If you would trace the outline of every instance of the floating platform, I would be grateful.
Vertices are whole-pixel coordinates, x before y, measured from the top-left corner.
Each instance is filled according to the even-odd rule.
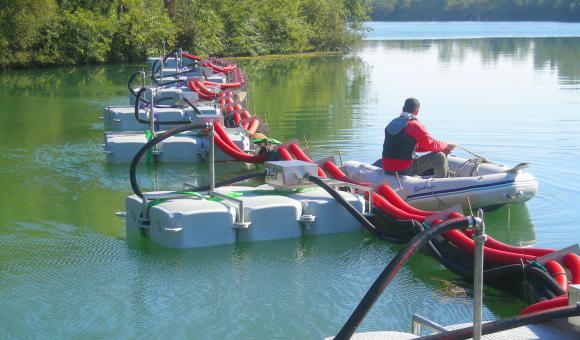
[[[487,340],[543,340],[566,339],[576,339],[580,338],[580,329],[575,328],[571,320],[570,324],[563,319],[554,321],[518,327],[490,334],[483,335],[481,338]],[[372,331],[356,333],[349,339],[354,340],[400,340],[415,339],[422,338],[420,334],[392,331]],[[444,327],[449,331],[463,328],[471,326],[471,324],[467,324],[452,325]],[[334,337],[328,337],[324,340],[332,340]],[[437,336],[435,332],[432,336]]]
[[[210,145],[208,135],[193,131],[179,134],[168,138],[158,144],[152,154],[154,158],[155,162],[166,163],[194,163],[201,162],[208,159]],[[138,132],[105,132],[104,138],[103,151],[106,155],[107,163],[130,163],[135,155],[148,141],[146,134]],[[241,128],[228,128],[226,130],[231,140],[242,150],[249,153],[254,152],[254,145],[251,138],[247,132]],[[216,147],[215,154],[215,160],[218,162],[229,161],[235,160]]]
[[[258,187],[236,186],[228,186],[217,188],[211,197],[204,194],[170,194],[166,192],[156,192],[144,194],[147,199],[168,198],[154,201],[158,204],[144,206],[142,199],[134,194],[126,199],[126,220],[127,238],[131,240],[144,236],[162,246],[172,248],[190,248],[222,245],[237,242],[248,242],[294,238],[306,235],[317,235],[356,231],[362,228],[359,222],[325,191],[317,187],[311,187],[294,190],[280,190],[266,184]],[[345,199],[358,210],[364,213],[366,209],[364,197],[347,192],[339,192]]]
[[[182,58],[168,57],[163,65],[163,69],[159,71],[161,77],[160,81],[164,82],[163,83],[180,79],[186,80],[193,77],[198,78],[202,77],[209,81],[217,83],[223,83],[227,82],[227,77],[222,74],[215,74],[212,67],[197,66],[196,68],[192,68],[196,63],[195,61],[187,58]],[[154,64],[157,63],[155,67],[160,67],[160,63],[163,58],[159,57],[150,57],[148,60],[148,71],[151,71]],[[176,78],[175,75],[179,73],[181,74]]]
[[[170,129],[177,126],[185,124],[198,124],[209,123],[210,121],[224,123],[224,118],[220,108],[213,104],[207,102],[197,104],[196,107],[201,114],[197,113],[190,106],[182,107],[163,107],[154,109],[154,113],[158,121],[163,129]],[[144,131],[151,128],[150,124],[137,121],[135,117],[135,110],[134,106],[108,106],[103,109],[103,122],[105,131]],[[139,118],[145,121],[149,120],[149,115],[147,110],[139,109]],[[163,124],[167,122],[182,122],[178,124]]]

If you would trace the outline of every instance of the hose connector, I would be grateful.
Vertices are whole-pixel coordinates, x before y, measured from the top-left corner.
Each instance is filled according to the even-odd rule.
[[[483,211],[480,207],[480,209],[478,209],[477,216],[472,215],[468,216],[467,217],[468,221],[468,225],[467,229],[470,230],[474,230],[477,234],[481,235],[485,233],[485,225],[483,217]]]

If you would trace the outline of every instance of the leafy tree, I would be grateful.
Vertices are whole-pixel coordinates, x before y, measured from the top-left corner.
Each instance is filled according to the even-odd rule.
[[[41,32],[45,26],[49,25],[55,20],[57,8],[55,1],[51,0],[24,0],[20,1],[6,0],[0,0],[0,67],[4,64],[25,65],[34,60],[36,52],[32,49],[39,38]]]
[[[110,60],[115,61],[140,61],[145,59],[149,55],[158,55],[163,54],[165,48],[173,47],[176,40],[176,29],[162,3],[154,0],[120,0],[117,5],[115,16],[116,18],[115,23],[116,29],[113,35],[112,46]]]
[[[250,55],[277,54],[318,50],[339,50],[347,48],[364,33],[362,22],[367,18],[369,6],[368,0],[151,0],[0,0],[0,68],[30,66],[143,61],[147,55],[158,55],[171,48],[182,47],[197,54],[232,55]]]
[[[69,64],[101,63],[106,62],[111,48],[113,29],[110,18],[96,14],[81,8],[74,12],[65,12],[60,23],[60,35],[59,35],[61,55],[64,59],[63,62]]]

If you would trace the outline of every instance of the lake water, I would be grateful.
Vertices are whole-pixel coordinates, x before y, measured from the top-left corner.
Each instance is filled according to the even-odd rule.
[[[365,27],[369,30],[366,40],[406,40],[429,39],[452,39],[475,38],[498,38],[502,37],[511,38],[565,37],[580,37],[580,23],[544,22],[484,22],[480,21],[462,22],[433,22],[366,22]]]
[[[180,251],[161,248],[145,240],[136,246],[126,242],[123,222],[113,214],[124,209],[124,198],[131,193],[127,166],[108,166],[100,149],[102,130],[98,116],[103,105],[126,103],[126,78],[141,66],[112,66],[15,71],[0,73],[0,207],[0,338],[9,338],[275,338],[319,338],[336,334],[365,292],[399,248],[362,232]],[[512,165],[529,161],[540,186],[538,195],[526,204],[502,208],[485,215],[489,233],[504,242],[560,248],[578,241],[580,143],[580,38],[513,38],[367,41],[347,56],[240,61],[250,80],[250,108],[269,121],[271,135],[281,140],[306,139],[315,160],[340,152],[343,158],[372,162],[380,156],[383,128],[400,111],[404,98],[415,95],[423,102],[420,118],[436,138],[454,141],[496,162]],[[470,286],[426,255],[418,254],[403,268],[361,325],[360,330],[392,329],[410,331],[411,314],[418,313],[444,324],[470,321],[472,304]],[[207,181],[207,166],[162,166],[141,169],[140,179],[146,189],[179,189],[184,180]],[[486,289],[484,319],[489,320],[514,315],[526,304],[497,290]],[[224,166],[219,169],[221,175],[235,170]]]

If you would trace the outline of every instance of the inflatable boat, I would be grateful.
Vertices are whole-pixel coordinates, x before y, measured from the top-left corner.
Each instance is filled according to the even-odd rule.
[[[386,174],[382,168],[368,164],[355,161],[348,161],[343,164],[342,169],[349,178],[358,182],[367,183],[376,189],[385,184],[392,188],[409,203],[417,208],[431,210],[441,210],[459,204],[465,209],[486,208],[490,209],[506,204],[524,202],[530,199],[536,194],[538,185],[534,176],[524,170],[529,164],[523,163],[513,167],[485,162],[478,158],[466,159],[450,155],[448,159],[450,171],[450,178],[434,178],[430,176],[405,176]]]

